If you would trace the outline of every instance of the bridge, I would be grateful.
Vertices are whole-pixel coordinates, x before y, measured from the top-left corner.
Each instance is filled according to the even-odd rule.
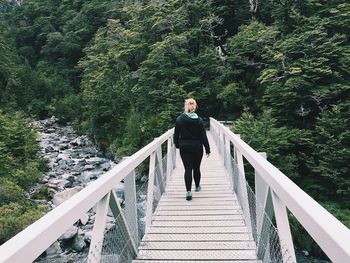
[[[183,174],[184,170],[173,143],[173,129],[168,131],[134,154],[126,159],[68,200],[28,227],[0,247],[0,262],[13,263],[33,262],[55,241],[92,208],[95,212],[94,225],[88,254],[82,258],[80,262],[131,262],[135,263],[186,262],[232,262],[241,263],[274,262],[291,263],[296,261],[292,235],[288,218],[290,214],[296,218],[325,253],[333,262],[342,263],[350,262],[350,230],[346,227],[269,162],[264,153],[258,153],[221,123],[210,117],[210,131],[208,132],[212,153],[209,158],[203,157],[202,168],[201,192],[193,192],[193,201],[186,201]],[[246,163],[254,169],[255,185],[251,189],[246,180]],[[125,196],[122,204],[114,190],[114,186],[122,181],[125,185]],[[135,183],[135,171],[148,169],[148,176],[140,185]],[[115,220],[112,227],[107,227],[106,219],[108,214],[112,214]],[[138,203],[147,203],[145,212],[138,207]],[[49,258],[46,262],[60,262]]]

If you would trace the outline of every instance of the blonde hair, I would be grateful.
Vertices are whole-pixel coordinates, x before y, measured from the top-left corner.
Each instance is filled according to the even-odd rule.
[[[185,113],[195,112],[196,108],[197,110],[197,105],[196,101],[192,98],[190,98],[185,100],[184,109]]]

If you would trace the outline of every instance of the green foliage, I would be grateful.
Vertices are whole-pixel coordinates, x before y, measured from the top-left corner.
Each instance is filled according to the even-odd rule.
[[[0,206],[0,244],[4,243],[10,237],[15,235],[26,227],[34,222],[44,215],[48,208],[44,206],[36,206],[36,207],[28,205],[24,205],[14,202],[8,203],[10,204]]]
[[[13,202],[22,198],[23,194],[23,189],[22,189],[15,183],[8,180],[2,179],[0,179],[0,206]]]
[[[225,72],[222,78],[222,84],[226,86],[235,83],[236,89],[236,94],[232,94],[229,98],[235,106],[229,110],[238,117],[244,108],[249,110],[254,113],[261,111],[261,98],[264,90],[257,82],[257,80],[264,64],[262,57],[267,48],[273,44],[279,32],[273,27],[268,27],[265,25],[257,22],[253,22],[248,25],[241,26],[238,33],[228,40],[227,49],[229,56],[227,59]]]
[[[259,118],[255,118],[251,113],[243,113],[242,117],[236,121],[232,129],[236,133],[241,134],[242,139],[257,151],[267,152],[267,159],[292,179],[298,182],[301,179],[299,163],[301,158],[300,152],[304,152],[309,139],[310,134],[306,131],[302,131],[297,129],[290,129],[286,127],[279,127],[276,120],[271,116],[271,110],[263,112]]]
[[[113,142],[113,148],[123,147],[119,152],[128,152],[136,147],[135,142],[124,131],[125,126],[131,126],[129,112],[134,111],[138,116],[139,121],[134,129],[142,131],[142,139],[137,141],[142,144],[146,142],[172,126],[176,117],[181,111],[184,98],[188,96],[195,96],[202,106],[201,112],[206,115],[217,105],[214,99],[217,92],[217,84],[215,80],[218,64],[210,36],[211,19],[210,5],[201,1],[186,2],[182,1],[168,1],[162,5],[155,3],[136,3],[124,8],[126,14],[124,18],[118,19],[109,19],[106,26],[99,29],[94,40],[89,47],[84,50],[87,56],[78,63],[83,72],[82,86],[83,90],[83,102],[86,110],[84,115],[85,125],[101,146],[108,146]]]
[[[344,35],[336,34],[333,37],[328,35],[325,28],[320,25],[318,20],[313,19],[309,19],[304,26],[278,41],[263,55],[268,65],[263,71],[262,76],[258,79],[262,85],[266,87],[266,91],[263,97],[265,104],[272,108],[273,114],[282,124],[291,126],[302,127],[307,127],[313,124],[320,111],[320,109],[343,100],[347,98],[349,77],[347,70],[343,70],[347,67],[343,64],[344,56],[349,48],[345,43],[346,39]]]
[[[31,195],[31,198],[35,200],[35,199],[42,200],[49,200],[52,196],[49,191],[49,189],[47,185],[43,185],[38,189],[40,190]]]
[[[324,190],[327,192],[327,196],[334,200],[340,200],[343,207],[349,207],[350,203],[350,177],[349,179],[350,168],[348,164],[350,163],[350,130],[349,132],[350,118],[349,114],[350,110],[350,101],[333,106],[331,109],[323,111],[316,122],[313,138],[311,145],[313,150],[312,155],[313,159],[308,162],[308,164],[315,177],[319,180],[319,185],[322,185]]]
[[[80,68],[76,66],[78,62],[84,55],[83,50],[93,37],[99,27],[107,21],[107,17],[114,17],[120,15],[121,9],[116,10],[120,4],[113,1],[105,1],[101,2],[96,0],[82,1],[46,1],[28,0],[8,14],[0,14],[0,21],[4,20],[5,36],[1,35],[0,40],[0,50],[6,50],[4,57],[0,57],[1,61],[0,68],[0,98],[7,106],[16,110],[18,108],[42,118],[52,114],[59,116],[62,122],[80,118],[77,113],[81,103],[75,104],[78,100],[73,98],[78,94],[80,83]],[[3,38],[11,37],[17,53],[11,51]],[[8,65],[8,61],[12,61],[12,65]]]
[[[24,190],[28,190],[35,183],[40,179],[46,166],[44,161],[36,156],[39,149],[39,145],[37,141],[37,134],[34,128],[30,126],[30,120],[25,118],[22,113],[16,112],[6,113],[0,109],[0,244],[4,242],[43,215],[44,208],[35,206],[29,203],[24,195]]]

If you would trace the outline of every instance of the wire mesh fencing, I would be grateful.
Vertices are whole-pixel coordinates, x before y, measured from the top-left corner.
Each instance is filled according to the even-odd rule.
[[[282,241],[279,235],[278,230],[274,221],[274,217],[273,212],[267,214],[264,206],[258,200],[255,193],[250,186],[242,173],[238,167],[238,163],[237,152],[235,152],[235,148],[233,148],[234,157],[232,157],[231,152],[232,146],[230,141],[219,127],[214,124],[210,129],[216,144],[223,159],[226,170],[231,177],[232,186],[243,212],[243,217],[246,225],[251,234],[251,238],[255,241],[257,250],[256,249],[257,258],[263,262],[276,263],[290,263],[295,262],[283,240]]]
[[[101,254],[101,262],[126,263],[131,262],[134,257],[135,259],[135,252],[132,247],[132,241],[136,247],[136,250],[145,233],[146,214],[147,204],[147,195],[149,180],[149,176],[143,177],[144,181],[141,185],[137,187],[136,197],[137,203],[137,226],[134,220],[130,220],[131,216],[128,211],[132,211],[133,210],[127,207],[136,205],[131,203],[122,205],[123,211],[116,219],[114,226],[105,232]],[[157,206],[166,186],[167,180],[167,155],[165,155],[161,162],[156,164],[154,171],[154,187],[152,207],[152,213],[156,210]],[[127,218],[128,232],[123,224],[122,216],[123,217]],[[131,237],[135,235],[135,231],[137,231],[138,240],[135,242]]]
[[[235,160],[227,150],[226,154],[230,156],[232,172],[233,189],[242,208],[244,219],[253,239],[256,243],[258,259],[265,263],[294,263],[294,261],[285,245],[283,244],[283,240],[280,240],[278,230],[273,222],[273,217],[269,216],[265,211],[262,204],[259,203],[254,192],[247,182],[239,169]],[[260,224],[258,224],[258,215],[261,215],[261,219],[259,220]]]
[[[97,262],[129,263],[136,257],[137,249],[145,233],[148,187],[149,183],[149,176],[137,174],[135,184],[135,200],[131,202],[126,201],[125,194],[118,189],[112,189],[115,191],[121,210],[116,216],[109,207],[106,217],[106,225],[103,238],[93,249],[88,247],[83,251],[79,253],[71,250],[54,257],[42,257],[35,262],[43,263],[76,262],[86,263],[99,261]],[[152,214],[155,211],[169,179],[167,176],[168,157],[166,154],[159,163],[157,160],[153,173],[154,173],[153,191]],[[172,170],[174,169],[175,153],[173,149],[170,152]],[[95,207],[90,210],[92,215],[90,218],[93,222],[96,215]],[[90,248],[90,255],[86,254]],[[58,246],[63,244],[57,242]]]

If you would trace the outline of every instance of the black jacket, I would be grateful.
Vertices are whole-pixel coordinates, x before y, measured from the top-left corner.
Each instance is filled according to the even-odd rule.
[[[203,122],[201,118],[193,119],[189,117],[184,113],[177,118],[175,128],[174,137],[174,141],[176,148],[195,147],[201,147],[204,145],[206,153],[210,153],[210,148],[207,137]]]

